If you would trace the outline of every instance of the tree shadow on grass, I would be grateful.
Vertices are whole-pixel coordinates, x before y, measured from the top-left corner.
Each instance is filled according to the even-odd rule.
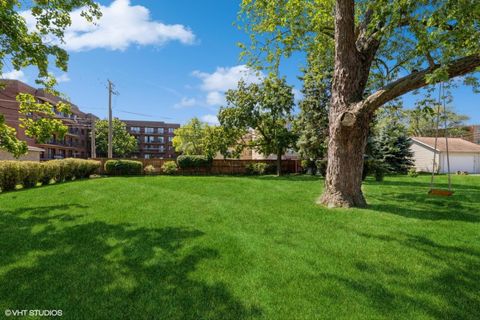
[[[430,188],[430,181],[416,181],[412,178],[408,179],[405,176],[405,180],[385,180],[381,182],[377,182],[373,180],[366,180],[367,184],[384,186],[393,187],[405,187],[412,188],[419,192],[427,192]],[[480,192],[480,185],[474,185],[460,184],[455,182],[456,177],[452,177],[452,188],[455,190],[467,191]],[[440,182],[437,179],[434,183],[434,188],[444,189],[448,189],[448,182],[444,181]]]
[[[101,221],[89,222],[81,221],[80,217],[66,212],[77,205],[67,205],[38,208],[26,208],[9,211],[0,211],[1,256],[0,263],[0,309],[61,309],[66,319],[223,319],[239,319],[254,318],[262,314],[256,306],[246,307],[231,294],[223,283],[206,283],[191,276],[201,261],[218,258],[217,250],[193,245],[194,240],[204,234],[199,230],[173,227],[157,228],[141,228],[127,224],[110,224]]]
[[[374,308],[388,318],[403,318],[408,319],[424,317],[438,319],[477,319],[480,314],[480,250],[467,245],[446,245],[438,243],[424,236],[413,235],[401,232],[394,235],[378,234],[348,230],[362,237],[367,241],[376,241],[384,248],[390,248],[410,252],[419,258],[410,266],[407,261],[393,264],[381,260],[373,261],[369,258],[358,260],[353,264],[357,271],[354,276],[350,277],[341,276],[337,274],[322,274],[326,281],[333,281],[361,296],[370,307]]]
[[[386,191],[381,195],[367,193],[367,198],[369,201],[368,209],[398,215],[403,217],[434,221],[439,220],[443,220],[473,222],[480,222],[480,209],[478,208],[479,194],[475,191],[466,191],[468,190],[459,191],[450,197],[431,196],[421,191],[411,190],[399,192],[391,191]]]

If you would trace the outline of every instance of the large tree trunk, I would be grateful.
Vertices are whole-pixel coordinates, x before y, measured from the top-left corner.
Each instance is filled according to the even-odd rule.
[[[325,190],[318,202],[329,207],[366,207],[366,202],[361,189],[364,153],[369,130],[370,118],[367,114],[357,118],[353,126],[344,126],[341,121],[333,122],[330,126],[330,135],[328,147],[328,164],[325,183]],[[337,119],[346,111],[341,106],[333,104],[332,107],[330,118]]]
[[[354,0],[337,0],[335,11],[335,65],[332,88],[332,95],[329,116],[329,129],[328,162],[324,193],[318,202],[329,207],[366,207],[366,202],[361,190],[363,163],[363,156],[366,144],[371,116],[371,112],[354,112],[362,102],[363,94],[366,85],[373,56],[371,53],[366,54],[359,51],[356,44],[354,10]]]
[[[282,153],[278,153],[280,154],[277,154],[277,176],[280,176],[282,172],[281,173],[282,157]]]

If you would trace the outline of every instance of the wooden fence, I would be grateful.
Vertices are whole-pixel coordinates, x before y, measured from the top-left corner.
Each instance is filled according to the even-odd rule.
[[[194,169],[195,168],[183,169],[179,169],[177,174],[184,175],[237,175],[246,174],[246,165],[253,163],[266,163],[276,167],[276,160],[240,160],[236,159],[220,160],[215,159],[212,163],[211,167]],[[130,160],[139,161],[143,163],[144,168],[149,165],[152,165],[155,169],[155,173],[161,173],[161,168],[164,163],[168,161],[173,161],[173,159],[127,159]],[[298,173],[301,169],[299,160],[282,160],[282,173]],[[102,165],[99,171],[100,175],[104,173],[104,165],[108,158],[96,158],[95,160],[100,161]]]

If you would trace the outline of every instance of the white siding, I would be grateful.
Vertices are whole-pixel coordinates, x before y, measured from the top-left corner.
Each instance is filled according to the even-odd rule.
[[[432,172],[433,157],[434,155],[433,150],[414,141],[413,142],[411,147],[412,153],[413,151],[414,157],[415,167],[418,172]],[[439,156],[437,153],[436,158],[436,162],[439,163]]]
[[[454,152],[449,154],[450,162],[450,170],[452,174],[458,171],[464,171],[470,173],[480,173],[480,167],[478,163],[478,160],[480,156],[480,153],[458,153]],[[443,158],[442,156],[442,160],[441,173],[447,173],[447,163],[446,154],[442,152]]]

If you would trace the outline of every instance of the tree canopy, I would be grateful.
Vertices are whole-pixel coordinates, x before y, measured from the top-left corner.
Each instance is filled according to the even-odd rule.
[[[113,136],[112,145],[113,153],[114,157],[125,157],[129,155],[137,150],[138,143],[136,138],[127,131],[126,124],[120,120],[114,117],[112,125],[113,127]],[[108,152],[108,120],[99,120],[95,122],[96,142],[96,146],[97,154],[101,156],[106,156]]]
[[[326,77],[333,64],[332,93],[329,115],[328,163],[324,193],[318,202],[331,207],[367,206],[361,189],[364,154],[371,122],[377,109],[407,93],[439,82],[461,77],[464,83],[478,88],[478,79],[471,75],[480,65],[480,2],[473,0],[406,0],[398,1],[376,0],[243,0],[239,15],[240,23],[250,36],[250,44],[243,44],[243,55],[248,57],[249,63],[261,67],[264,62],[276,72],[283,57],[290,57],[294,51],[303,51],[307,57],[313,55],[318,57],[316,65],[319,77]]]
[[[91,22],[100,17],[99,5],[95,1],[91,0],[26,1],[12,0],[0,0],[0,79],[5,66],[18,70],[31,66],[36,67],[38,71],[37,84],[45,87],[46,91],[55,95],[61,95],[54,88],[56,80],[49,70],[51,60],[59,70],[67,71],[68,61],[68,54],[62,47],[65,29],[71,25],[70,12],[78,8],[82,8],[82,17]],[[49,138],[53,133],[62,136],[68,128],[62,122],[54,118],[52,107],[49,103],[38,103],[32,95],[22,94],[17,97],[19,105],[21,126],[25,129],[27,135],[41,142]],[[8,126],[3,115],[0,115],[0,148],[12,153],[16,157],[27,152],[26,142],[17,140],[15,129]],[[56,106],[57,110],[68,113],[68,105],[63,103]],[[35,23],[35,27],[28,25],[25,16],[30,15]],[[5,86],[1,83],[0,90]]]
[[[293,88],[286,84],[286,80],[273,77],[266,77],[261,84],[247,84],[243,81],[239,81],[237,89],[227,91],[226,96],[227,105],[219,110],[219,120],[222,126],[228,129],[246,132],[251,129],[252,138],[247,145],[266,156],[273,154],[277,155],[277,170],[280,170],[280,165],[281,157],[288,149],[293,147],[296,140],[296,136],[290,128],[293,122],[292,112],[294,105],[294,99]]]

